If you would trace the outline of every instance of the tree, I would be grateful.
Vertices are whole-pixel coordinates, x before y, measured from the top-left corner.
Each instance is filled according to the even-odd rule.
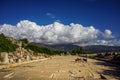
[[[80,54],[85,54],[85,52],[81,46],[78,50],[78,48],[71,51],[72,56],[73,55]]]
[[[22,47],[28,46],[27,45],[29,42],[27,38],[23,38],[23,39],[18,40],[22,42]]]
[[[19,40],[20,41],[22,41],[22,43],[28,44],[29,42],[27,38],[24,38]]]

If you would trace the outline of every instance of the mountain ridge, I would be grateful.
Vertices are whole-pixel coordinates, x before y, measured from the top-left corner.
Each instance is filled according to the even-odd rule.
[[[83,48],[86,52],[91,53],[95,53],[108,52],[120,52],[120,46],[114,46],[100,45],[92,45],[84,46],[80,46],[72,44],[63,44],[49,45],[41,43],[32,43],[34,44],[41,45],[46,47],[55,49],[56,50],[70,51],[71,51],[75,49],[78,49]]]

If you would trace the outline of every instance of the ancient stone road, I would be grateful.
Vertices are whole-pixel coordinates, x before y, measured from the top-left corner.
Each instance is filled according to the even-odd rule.
[[[104,79],[113,80],[119,80],[120,78],[119,74],[117,73],[120,73],[119,69],[115,67],[111,66],[112,65],[104,62],[91,59],[88,59],[88,62],[84,62],[80,61],[81,62],[77,62],[73,61],[78,57],[74,56],[55,56],[51,58],[53,59],[49,59],[44,61],[36,62],[19,66],[19,67],[10,68],[8,69],[0,70],[0,80],[100,80]],[[106,71],[108,72],[105,72]]]

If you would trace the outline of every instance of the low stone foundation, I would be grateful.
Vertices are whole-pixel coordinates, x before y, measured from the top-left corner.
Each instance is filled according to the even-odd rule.
[[[30,50],[27,50],[21,47],[20,47],[15,50],[17,51],[6,53],[8,52],[4,52],[0,53],[0,64],[12,64],[24,62],[33,60],[37,60],[42,59],[47,57],[43,54],[37,53],[40,54],[36,56],[35,54],[34,56],[34,52]]]

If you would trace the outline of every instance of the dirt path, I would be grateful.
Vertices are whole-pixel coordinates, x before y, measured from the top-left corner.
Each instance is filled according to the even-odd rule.
[[[77,62],[73,61],[78,57],[74,56],[55,56],[51,58],[53,59],[49,59],[44,61],[32,63],[28,64],[13,68],[2,70],[0,70],[0,80],[101,80],[105,78],[107,78],[107,80],[119,80],[120,78],[119,74],[120,72],[118,68],[114,67],[110,64],[104,62],[91,59],[89,59],[87,63],[85,62]]]

